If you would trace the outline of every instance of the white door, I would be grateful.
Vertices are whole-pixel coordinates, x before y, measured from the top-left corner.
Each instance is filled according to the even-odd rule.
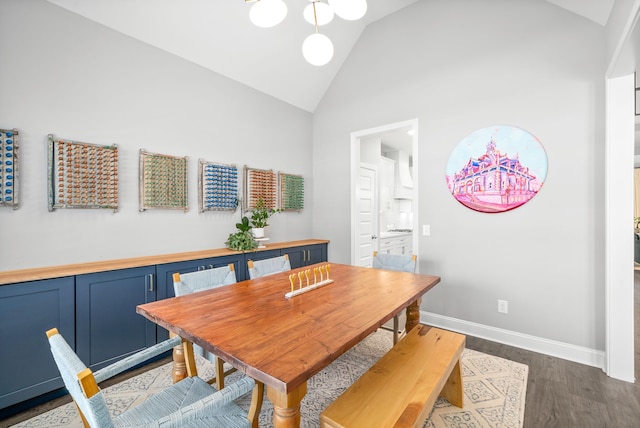
[[[357,225],[358,229],[357,242],[357,266],[371,267],[373,251],[376,250],[378,224],[377,205],[377,189],[376,185],[377,169],[374,165],[370,165],[361,163],[358,176],[357,201]]]

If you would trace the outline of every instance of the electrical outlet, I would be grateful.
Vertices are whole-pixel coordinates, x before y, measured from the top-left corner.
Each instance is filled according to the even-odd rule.
[[[504,314],[508,314],[508,301],[504,300],[498,300],[498,312]]]
[[[430,225],[423,225],[423,236],[430,236]]]

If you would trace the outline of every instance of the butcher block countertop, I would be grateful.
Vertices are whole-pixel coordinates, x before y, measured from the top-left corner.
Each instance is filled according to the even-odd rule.
[[[92,262],[45,267],[6,271],[0,272],[0,285],[29,281],[55,278],[130,268],[201,259],[240,254],[240,252],[224,248],[187,252],[150,256]],[[309,239],[268,244],[265,248],[256,249],[250,253],[277,249],[329,243],[329,240]]]

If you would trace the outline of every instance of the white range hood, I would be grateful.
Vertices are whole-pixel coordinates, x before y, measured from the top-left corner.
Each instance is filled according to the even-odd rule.
[[[394,199],[412,199],[413,193],[413,182],[410,164],[410,158],[408,153],[404,151],[399,150],[395,151],[386,152],[385,156],[396,161],[395,166],[394,179],[395,177],[395,186]]]

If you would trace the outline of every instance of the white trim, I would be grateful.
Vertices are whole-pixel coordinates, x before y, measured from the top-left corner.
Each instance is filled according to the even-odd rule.
[[[357,194],[358,176],[360,164],[360,139],[371,135],[383,133],[410,126],[413,128],[412,145],[413,167],[412,173],[413,179],[413,253],[418,255],[419,245],[419,202],[419,186],[418,153],[419,141],[418,136],[419,132],[418,119],[416,118],[405,121],[389,124],[377,127],[354,132],[351,133],[351,145],[350,149],[351,159],[351,264],[357,264],[356,257],[356,247],[357,243],[355,234],[357,213]]]
[[[634,382],[634,292],[633,263],[634,257],[632,227],[633,211],[633,158],[634,136],[634,76],[632,74],[606,80],[606,104],[605,185],[605,296],[606,342],[605,346],[607,355],[605,370],[608,375],[617,379]]]
[[[631,137],[628,136],[629,128],[627,122],[630,109],[633,116],[633,98],[633,76],[627,76],[637,68],[638,60],[632,57],[634,51],[632,38],[640,12],[640,0],[634,0],[626,17],[621,33],[615,42],[611,58],[606,71],[606,90],[605,99],[606,121],[605,152],[605,329],[605,343],[606,355],[605,370],[608,376],[630,382],[634,382],[634,348],[633,267],[633,251],[630,234],[632,227],[627,231],[620,231],[633,215],[633,208],[629,209],[627,204],[633,200],[632,191],[627,193],[627,186],[632,186],[632,172],[628,181],[624,175],[633,168],[633,137],[634,124],[631,125]],[[623,73],[621,78],[613,78]],[[629,7],[623,3],[622,8]]]
[[[604,369],[605,353],[597,350],[511,331],[484,325],[436,314],[421,311],[420,316],[421,323],[445,329],[507,345],[564,359]]]

